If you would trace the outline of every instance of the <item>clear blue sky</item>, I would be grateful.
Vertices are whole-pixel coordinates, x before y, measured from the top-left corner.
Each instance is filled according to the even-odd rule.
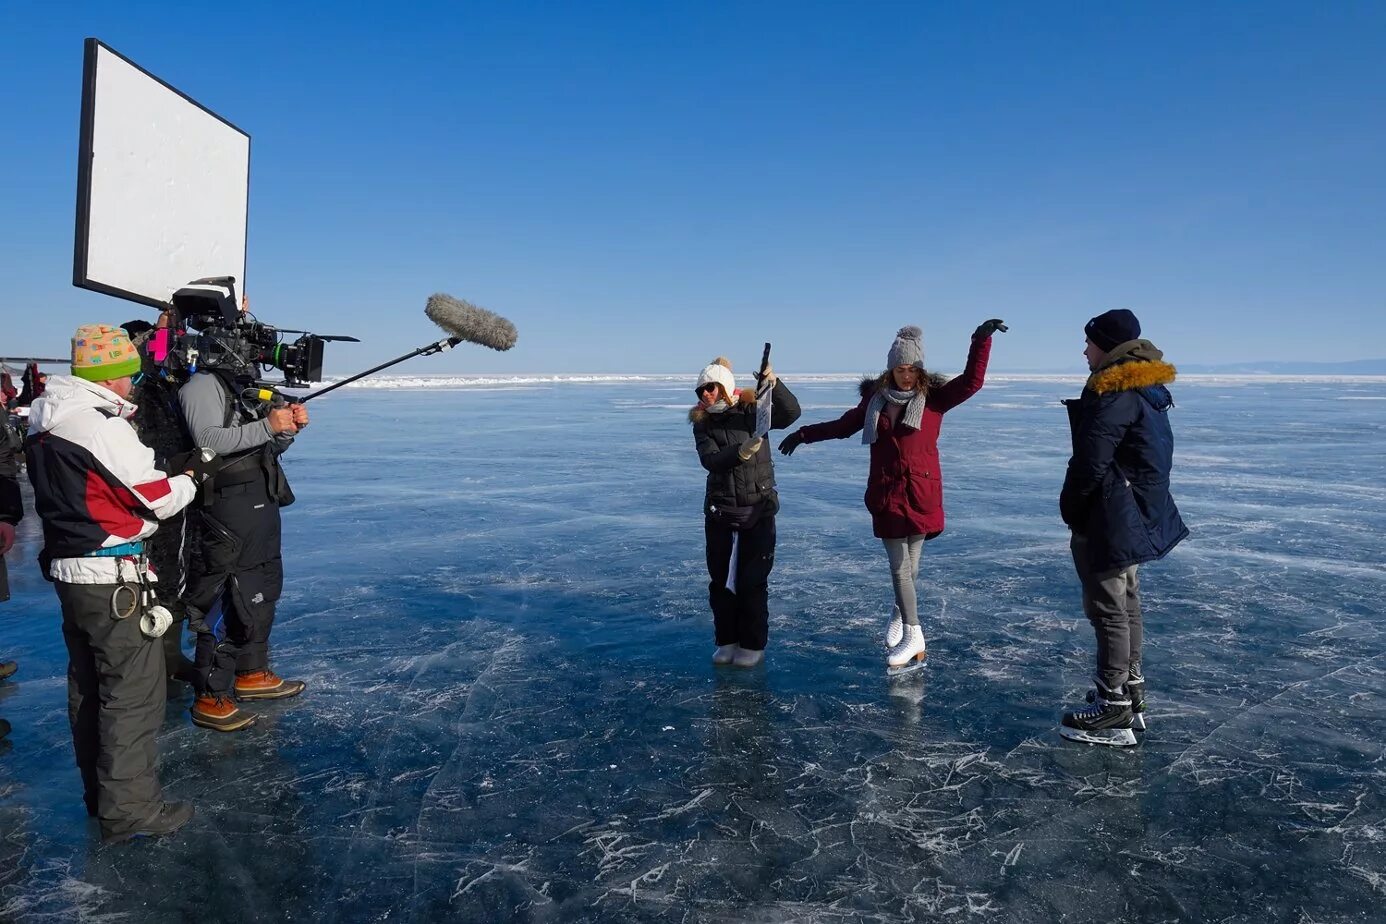
[[[82,40],[93,35],[253,134],[248,292],[262,320],[366,339],[328,353],[329,372],[347,372],[433,338],[421,306],[434,290],[466,297],[513,319],[521,341],[508,355],[474,348],[415,362],[401,371],[692,371],[721,351],[748,367],[771,339],[781,370],[872,371],[881,365],[896,326],[921,324],[930,366],[956,370],[973,326],[994,315],[1012,323],[993,360],[997,369],[1083,367],[1081,323],[1106,307],[1132,307],[1176,364],[1265,359],[1335,360],[1386,356],[1386,3],[989,4],[709,3],[174,4],[12,4],[0,17],[0,183],[0,352],[64,353],[73,326],[148,314],[146,309],[70,286]]]

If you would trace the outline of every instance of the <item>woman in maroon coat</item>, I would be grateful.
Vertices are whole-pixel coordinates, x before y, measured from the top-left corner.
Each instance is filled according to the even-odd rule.
[[[925,657],[926,643],[918,622],[916,584],[922,544],[944,530],[941,475],[937,445],[943,414],[972,396],[983,386],[993,332],[1008,330],[1000,319],[989,320],[976,328],[963,374],[949,381],[924,370],[920,328],[902,327],[890,349],[886,372],[861,384],[861,402],[837,420],[803,427],[783,440],[779,450],[787,456],[802,444],[849,437],[860,431],[871,450],[865,505],[872,515],[875,536],[883,540],[890,561],[895,602],[886,637],[888,667],[900,668]]]

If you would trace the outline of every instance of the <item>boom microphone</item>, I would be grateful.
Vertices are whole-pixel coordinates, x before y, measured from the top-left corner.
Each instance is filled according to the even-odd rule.
[[[455,339],[474,343],[500,351],[510,350],[518,340],[515,326],[507,319],[460,299],[439,292],[428,298],[425,309],[426,316]]]
[[[479,344],[500,351],[506,351],[514,346],[518,336],[515,326],[507,319],[460,299],[438,292],[427,299],[425,314],[450,336],[425,345],[411,352],[334,383],[295,400],[305,402],[414,357],[424,355],[432,355],[448,350],[463,341]]]

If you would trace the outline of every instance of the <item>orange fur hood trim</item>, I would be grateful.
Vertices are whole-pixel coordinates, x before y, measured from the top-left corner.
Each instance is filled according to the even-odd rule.
[[[1172,364],[1162,361],[1144,361],[1136,360],[1116,364],[1093,373],[1088,380],[1088,387],[1099,394],[1136,390],[1157,385],[1166,385],[1176,380],[1177,369]]]

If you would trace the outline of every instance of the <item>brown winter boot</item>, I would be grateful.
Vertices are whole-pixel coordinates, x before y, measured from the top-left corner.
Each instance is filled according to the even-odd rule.
[[[265,669],[236,675],[234,688],[237,698],[241,700],[270,699],[286,698],[298,695],[306,688],[306,682],[295,680],[284,680],[271,670]]]
[[[230,732],[242,729],[254,724],[257,717],[253,714],[241,711],[231,697],[223,695],[204,694],[197,697],[190,711],[193,723],[198,726],[224,732]]]

